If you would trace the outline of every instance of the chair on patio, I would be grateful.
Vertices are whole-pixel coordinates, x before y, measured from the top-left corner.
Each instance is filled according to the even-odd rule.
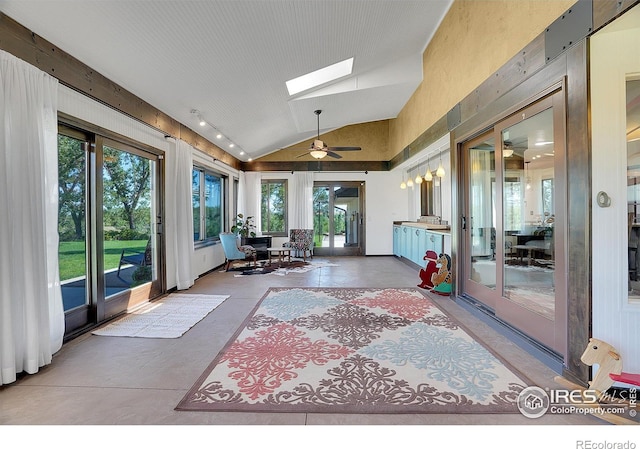
[[[246,260],[253,259],[254,266],[257,266],[257,251],[253,246],[247,245],[238,246],[238,237],[236,234],[229,232],[219,234],[220,240],[222,244],[226,259],[225,271],[228,271],[231,265],[234,260]]]
[[[144,252],[138,252],[127,254],[128,249],[123,249],[121,255],[118,267],[117,273],[117,277],[123,280],[120,276],[120,272],[123,265],[132,265],[140,267],[150,266],[152,263],[152,253],[151,236],[148,241]]]
[[[313,229],[290,229],[290,240],[284,243],[282,247],[287,247],[292,249],[296,251],[296,256],[301,251],[303,259],[306,263],[306,253],[309,252],[310,257],[313,258]]]

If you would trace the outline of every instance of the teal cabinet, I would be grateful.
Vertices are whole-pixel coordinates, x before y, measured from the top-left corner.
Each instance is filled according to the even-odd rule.
[[[393,254],[398,257],[402,256],[401,255],[400,244],[400,240],[401,226],[395,225],[393,227]]]
[[[435,232],[419,227],[403,225],[393,225],[393,252],[395,256],[404,258],[422,267],[424,264],[424,258],[426,251],[431,250],[439,254],[444,252],[444,234]]]

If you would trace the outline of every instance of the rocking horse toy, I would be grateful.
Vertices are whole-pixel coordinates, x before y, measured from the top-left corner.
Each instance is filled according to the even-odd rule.
[[[611,345],[601,340],[590,338],[587,346],[581,357],[582,362],[589,366],[596,364],[600,367],[592,380],[588,382],[588,390],[595,392],[598,398],[602,398],[606,396],[606,392],[616,382],[622,383],[634,386],[640,386],[640,374],[622,372],[622,358],[616,349]],[[598,413],[597,416],[609,422],[616,424],[638,424],[638,422],[616,415],[609,413]],[[571,388],[585,391],[586,389],[565,379],[559,375],[556,379],[557,382]],[[599,408],[601,404],[598,403],[589,405],[594,408]]]
[[[640,386],[640,374],[635,374],[622,372],[622,358],[613,346],[601,340],[590,338],[589,343],[581,357],[581,361],[587,365],[591,366],[595,364],[599,364],[599,368],[593,379],[589,384],[590,389],[595,390],[600,395],[608,390],[615,382],[619,382],[637,386]]]

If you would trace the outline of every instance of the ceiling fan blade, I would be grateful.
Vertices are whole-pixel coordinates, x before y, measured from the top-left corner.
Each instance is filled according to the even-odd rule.
[[[304,153],[296,157],[297,158],[303,157],[309,155],[309,152],[305,152],[307,153]]]
[[[335,151],[360,151],[361,149],[361,147],[354,147],[351,146],[347,147],[329,147],[328,150]]]
[[[338,159],[342,158],[342,156],[332,151],[326,151],[327,155],[330,157]]]

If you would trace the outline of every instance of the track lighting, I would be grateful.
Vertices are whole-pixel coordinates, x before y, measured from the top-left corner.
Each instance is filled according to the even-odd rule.
[[[230,149],[236,148],[236,145],[228,139],[214,126],[210,123],[205,120],[200,111],[196,109],[191,109],[190,113],[197,118],[199,125],[203,127],[207,126],[211,127],[216,134],[215,135],[216,139],[221,140],[225,140],[228,142],[227,145]],[[244,156],[245,152],[240,148],[238,148],[240,156]]]

